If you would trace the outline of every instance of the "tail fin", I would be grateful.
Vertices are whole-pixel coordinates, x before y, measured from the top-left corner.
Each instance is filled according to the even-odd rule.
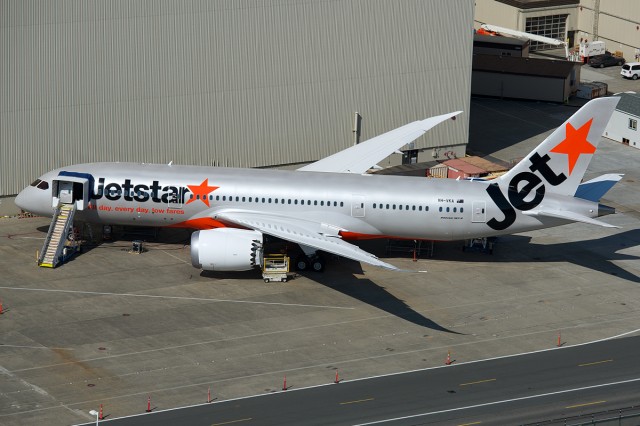
[[[507,173],[498,179],[499,185],[503,187],[508,185],[515,186],[522,180],[517,178],[522,173],[535,173],[549,184],[545,190],[558,194],[573,196],[578,188],[609,120],[620,98],[616,96],[591,100],[581,108],[549,136],[532,152]]]

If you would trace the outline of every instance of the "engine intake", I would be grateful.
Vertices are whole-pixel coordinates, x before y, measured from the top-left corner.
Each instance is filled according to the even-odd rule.
[[[229,228],[218,228],[210,230],[196,231],[191,236],[191,260],[194,267],[210,271],[244,271],[262,265],[262,233],[258,231]]]

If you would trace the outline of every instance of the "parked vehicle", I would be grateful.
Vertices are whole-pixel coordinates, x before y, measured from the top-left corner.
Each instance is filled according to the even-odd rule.
[[[622,65],[621,74],[624,78],[630,78],[634,80],[637,80],[640,76],[640,62],[633,62]]]
[[[589,65],[592,67],[597,67],[602,68],[612,66],[622,66],[626,62],[624,58],[612,55],[607,52],[609,54],[599,55],[594,57],[589,60]]]

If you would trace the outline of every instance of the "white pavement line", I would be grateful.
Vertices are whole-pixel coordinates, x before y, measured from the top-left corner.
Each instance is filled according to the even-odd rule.
[[[0,289],[22,291],[35,291],[61,293],[76,294],[82,294],[106,296],[156,298],[161,299],[186,300],[203,301],[207,302],[226,303],[252,304],[281,306],[294,307],[303,307],[320,308],[335,309],[352,310],[356,308],[352,307],[347,307],[324,305],[301,304],[277,302],[267,302],[224,299],[203,298],[179,296],[169,296],[142,294],[126,293],[119,293],[101,292],[74,290],[51,289],[35,288],[30,288],[12,287],[0,286]]]
[[[73,348],[50,347],[44,346],[37,346],[15,345],[11,345],[0,343],[0,348],[21,348],[36,349],[57,350],[76,350]]]
[[[165,250],[159,250],[163,253],[185,264],[190,265],[191,263],[172,254]]]
[[[533,395],[522,397],[503,400],[449,409],[423,413],[407,416],[392,418],[376,421],[358,424],[353,426],[362,426],[378,424],[390,422],[410,419],[451,412],[471,409],[490,406],[507,403],[533,399],[550,396],[576,392],[604,387],[612,386],[640,381],[640,377],[632,379],[616,382],[607,383],[583,387],[564,390]]]

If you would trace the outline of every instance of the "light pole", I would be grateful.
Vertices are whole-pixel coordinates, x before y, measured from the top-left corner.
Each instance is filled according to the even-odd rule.
[[[99,414],[96,410],[93,410],[89,411],[90,416],[91,415],[95,415],[96,417],[96,426],[98,426],[99,420]]]

